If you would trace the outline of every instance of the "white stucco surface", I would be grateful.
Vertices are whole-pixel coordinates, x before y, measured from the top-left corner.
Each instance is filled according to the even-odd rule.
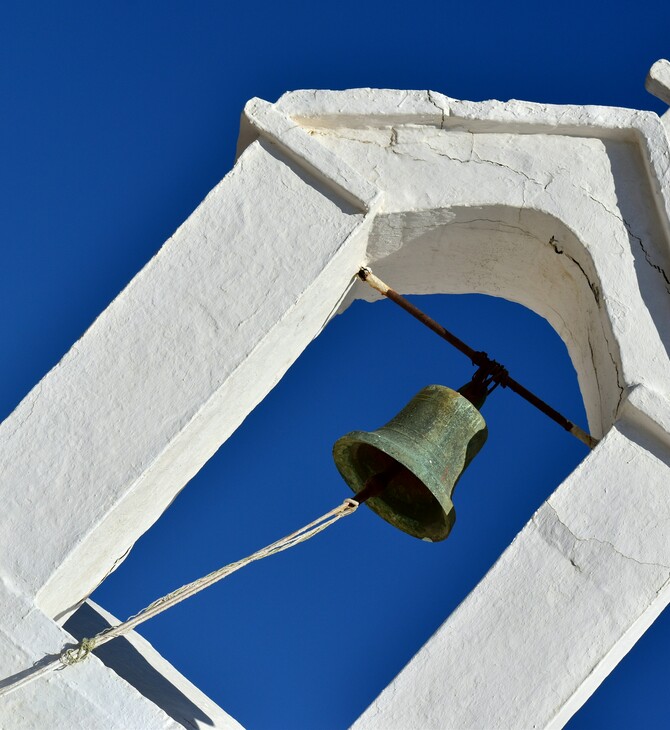
[[[95,656],[90,661],[41,678],[3,698],[0,704],[0,727],[21,730],[58,730],[64,728],[75,730],[126,730],[130,727],[157,730],[171,730],[182,727],[113,672],[109,671]],[[45,657],[60,653],[63,647],[73,643],[71,636],[33,605],[29,600],[3,588],[0,594],[2,609],[2,628],[0,632],[0,653],[3,678],[7,677],[10,682]],[[127,723],[132,718],[132,727]]]
[[[648,91],[670,105],[670,62],[662,58],[654,64],[650,70],[647,78],[646,87]]]
[[[367,290],[350,288],[359,267],[365,263],[401,292],[481,292],[519,301],[547,319],[565,341],[578,374],[592,433],[603,441],[534,516],[480,584],[354,726],[359,729],[560,727],[579,707],[669,601],[670,455],[670,155],[666,123],[650,112],[596,107],[560,107],[518,102],[461,102],[433,92],[360,89],[342,92],[292,92],[273,105],[253,99],[245,109],[236,166],[0,428],[0,496],[1,664],[6,675],[19,673],[68,641],[59,626],[113,568],[192,476],[264,396],[335,313]],[[85,708],[86,727],[116,727],[110,717],[132,716],[142,728],[174,727],[174,720],[95,658],[17,691],[0,708],[0,725],[67,728],[72,706]],[[666,61],[652,68],[655,92],[664,84]]]

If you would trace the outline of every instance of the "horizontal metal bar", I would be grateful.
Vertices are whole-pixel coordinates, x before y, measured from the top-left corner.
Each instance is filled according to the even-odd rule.
[[[358,273],[359,278],[383,295],[391,300],[468,357],[475,366],[487,368],[499,365],[484,352],[476,351],[422,311],[372,273],[368,267],[362,267]],[[505,368],[498,367],[493,370],[492,379],[503,387],[507,387],[514,392],[519,395],[593,450],[599,441],[588,434],[510,376]]]

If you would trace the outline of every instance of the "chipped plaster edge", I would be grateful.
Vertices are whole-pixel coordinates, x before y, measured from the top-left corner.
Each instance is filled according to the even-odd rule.
[[[259,98],[253,98],[246,104],[243,116],[245,124],[239,138],[248,144],[253,139],[254,135],[263,137],[281,149],[294,162],[326,184],[333,191],[360,211],[367,212],[374,206],[380,195],[379,190],[356,171],[340,159],[332,152],[311,138],[310,134],[297,123],[278,110],[271,104]]]
[[[645,85],[646,90],[651,94],[662,101],[670,105],[670,61],[664,59],[660,59],[652,65],[646,78]]]

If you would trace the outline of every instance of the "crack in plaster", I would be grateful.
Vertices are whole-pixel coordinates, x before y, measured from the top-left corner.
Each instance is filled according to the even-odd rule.
[[[658,563],[642,561],[625,554],[615,546],[612,542],[591,536],[585,537],[578,536],[560,517],[555,507],[548,501],[544,504],[550,509],[556,520],[577,543],[590,542],[594,542],[609,547],[612,551],[623,559],[644,567],[654,567],[669,571],[668,581],[670,579],[670,565]],[[533,516],[532,520],[537,528],[542,534],[542,526],[536,521],[537,513]],[[565,556],[573,566],[578,567],[572,558]],[[557,548],[560,549],[560,545],[553,545]]]
[[[468,225],[472,223],[485,222],[491,223],[496,225],[515,230],[528,237],[535,240],[539,240],[533,233],[521,227],[499,220],[483,218],[474,218],[476,219],[461,220],[450,224],[455,226]]]
[[[645,259],[651,267],[661,274],[665,282],[667,292],[670,294],[670,279],[664,269],[653,261],[649,253],[645,247],[641,238],[632,232],[631,228],[627,221],[621,216],[621,220],[625,227],[630,237],[637,241],[638,244],[643,253]]]
[[[601,302],[601,293],[599,287],[591,281],[585,270],[577,260],[558,246],[558,239],[552,235],[548,243],[558,255],[564,255],[576,265],[584,276],[594,297],[597,306],[599,307]],[[625,388],[622,384],[621,376],[617,362],[613,354],[609,339],[603,329],[603,335],[606,345],[606,349],[612,363],[615,372],[617,387],[619,391],[615,414],[619,411],[623,397],[625,392]],[[599,393],[602,393],[598,379],[598,369],[595,362],[593,348],[589,333],[587,333],[587,338],[597,385]]]
[[[589,198],[605,210],[605,212],[612,216],[618,221],[623,224],[630,238],[634,239],[638,244],[648,264],[662,276],[665,282],[666,289],[670,294],[670,278],[664,269],[653,261],[649,253],[645,247],[641,237],[635,234],[632,230],[630,225],[625,218],[616,211],[611,209],[600,200],[592,195],[587,189],[579,185],[574,185],[585,193]]]
[[[523,177],[527,180],[541,186],[539,181],[531,177],[524,172],[515,168],[513,168],[506,164],[483,158],[476,152],[474,150],[474,144],[471,153],[471,157],[470,161],[476,164],[487,164],[506,169]]]
[[[612,216],[614,216],[617,220],[622,221],[621,217],[615,210],[611,209],[600,199],[595,197],[591,194],[590,190],[582,185],[577,184],[571,180],[570,182],[573,187],[585,193],[589,199],[590,199],[602,208],[607,213]]]
[[[566,253],[564,249],[559,249],[558,243],[559,243],[558,239],[552,235],[548,243],[558,255],[564,255],[576,265],[584,276],[593,295],[596,303],[599,307],[600,303],[600,290],[597,284],[593,283],[590,279],[584,268],[582,266],[576,259],[569,254]]]
[[[603,327],[603,336],[605,340],[607,352],[610,358],[615,371],[617,386],[619,390],[619,395],[614,413],[615,415],[619,413],[625,392],[625,388],[622,384],[622,380],[618,365],[613,355],[609,339],[606,334]]]
[[[603,335],[606,345],[606,349],[612,363],[615,373],[617,386],[619,393],[617,404],[614,411],[614,416],[619,412],[626,388],[621,383],[621,379],[619,369],[611,350],[609,341],[603,330]],[[603,394],[602,393],[598,376],[598,368],[595,362],[595,354],[592,345],[589,332],[587,332],[587,338],[591,356],[591,361],[593,365],[594,373],[599,394]],[[604,421],[603,415],[601,410],[601,417]]]
[[[445,125],[446,114],[444,108],[439,105],[434,99],[431,91],[427,89],[427,98],[430,103],[441,113],[441,118],[440,129],[444,129]]]
[[[452,156],[432,145],[427,141],[424,142],[425,146],[438,155],[458,163],[465,164],[469,163],[481,165],[490,165],[506,169],[525,178],[526,180],[542,187],[546,190],[547,186],[553,181],[553,176],[547,183],[543,183],[522,171],[500,162],[483,158],[475,150],[475,133],[471,133],[471,147],[467,159]]]
[[[593,368],[596,385],[599,395],[603,394],[602,393],[598,375],[598,369],[596,365],[595,359],[595,355],[592,344],[590,334],[590,332],[587,328],[587,340],[589,348],[590,353],[590,357]],[[601,415],[602,418],[602,412]]]
[[[391,153],[411,159],[418,162],[425,163],[429,161],[425,159],[420,158],[398,149],[397,148],[399,142],[398,137],[398,131],[395,127],[391,127],[390,138],[388,145],[386,147]]]

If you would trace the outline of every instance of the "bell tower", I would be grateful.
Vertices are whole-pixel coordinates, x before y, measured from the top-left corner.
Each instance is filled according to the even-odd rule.
[[[72,640],[61,626],[286,371],[337,310],[359,296],[376,297],[352,285],[361,266],[368,266],[403,293],[486,293],[520,302],[547,319],[564,340],[578,374],[592,435],[601,442],[530,520],[479,585],[355,724],[356,729],[451,727],[560,727],[570,718],[670,601],[670,502],[666,496],[670,479],[670,116],[625,109],[455,100],[431,91],[295,91],[272,104],[253,98],[244,109],[237,164],[51,372],[27,396],[0,428],[0,479],[1,664],[9,683]],[[130,711],[144,729],[180,727],[154,699],[149,699],[94,658],[8,695],[0,707],[1,726],[40,727],[46,714],[54,726],[71,727],[72,707],[86,707],[88,727],[113,727]],[[337,466],[356,491],[367,483],[376,457],[380,474],[398,464],[420,479],[420,485],[402,482],[397,471],[386,474],[392,497],[375,507],[383,516],[432,539],[443,537],[454,517],[450,491],[469,458],[468,450],[442,457],[452,476],[429,488],[425,518],[402,511],[406,492],[426,486],[429,477],[416,474],[404,411],[389,425],[343,437],[336,448]],[[483,421],[466,397],[441,391],[421,396],[408,407],[416,411],[443,398],[469,445],[483,440]],[[152,656],[154,666],[206,710],[216,727],[238,726],[194,687],[187,688],[162,658]],[[670,63],[660,60],[650,71],[649,90],[670,102]]]

